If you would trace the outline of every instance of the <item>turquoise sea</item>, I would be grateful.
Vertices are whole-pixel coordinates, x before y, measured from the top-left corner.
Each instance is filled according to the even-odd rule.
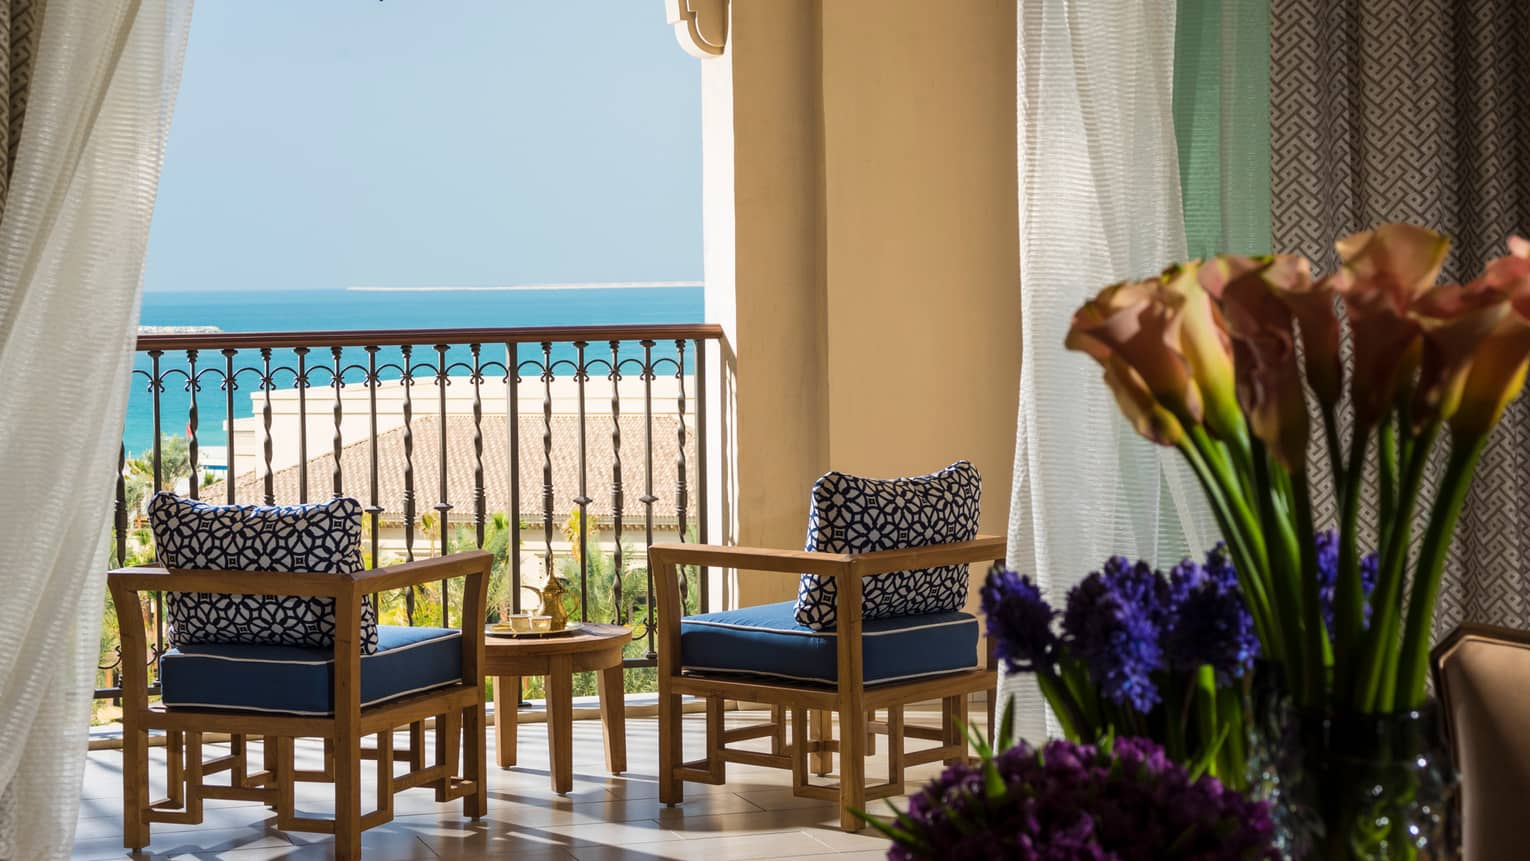
[[[147,292],[143,297],[140,323],[144,326],[212,326],[227,332],[397,329],[683,323],[703,320],[703,290],[700,286],[560,289],[373,291],[330,290],[238,292]],[[148,389],[149,356],[137,354],[123,437],[129,457],[150,448],[153,438],[153,402]],[[223,445],[224,395],[219,377],[203,377],[198,397],[198,438],[202,445]],[[161,396],[161,433],[184,435],[190,398],[183,375],[169,374]],[[249,415],[249,393],[259,387],[253,371],[239,375],[235,401],[237,416]],[[354,366],[343,378],[348,382],[360,379],[367,355],[359,349],[347,350],[343,361]],[[161,357],[161,372],[188,367],[184,353]],[[250,349],[236,357],[236,368],[259,368],[259,352]],[[223,357],[215,353],[198,355],[198,369],[222,368]],[[290,350],[273,350],[273,366],[292,366],[296,360]],[[448,352],[449,362],[470,361],[466,346]],[[435,361],[435,351],[417,348],[413,362]],[[554,360],[574,358],[572,346],[554,347]],[[379,363],[398,363],[397,348],[379,354]],[[316,374],[309,379],[316,388],[328,387],[328,374]],[[540,359],[540,351],[524,346],[519,360]],[[291,386],[293,373],[275,374],[277,386]],[[503,360],[503,348],[493,351],[485,345],[483,357]],[[309,364],[327,363],[328,355],[309,355]],[[381,376],[397,378],[396,370]]]

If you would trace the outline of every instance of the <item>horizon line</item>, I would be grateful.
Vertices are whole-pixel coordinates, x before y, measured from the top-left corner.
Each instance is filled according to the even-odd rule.
[[[571,282],[492,286],[423,286],[401,287],[373,286],[350,286],[342,289],[351,292],[504,292],[570,290],[663,288],[705,286],[703,281],[616,281],[612,282]]]

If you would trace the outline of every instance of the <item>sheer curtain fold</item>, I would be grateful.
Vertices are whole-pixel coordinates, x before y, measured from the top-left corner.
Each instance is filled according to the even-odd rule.
[[[77,814],[97,653],[109,523],[130,370],[145,247],[191,11],[191,0],[123,0],[118,2],[50,3],[43,21],[27,106],[0,226],[0,417],[0,464],[8,491],[0,495],[0,519],[16,525],[1,576],[7,599],[0,606],[0,858],[68,857]]]
[[[1142,440],[1123,421],[1093,362],[1062,347],[1072,312],[1102,286],[1125,278],[1144,277],[1185,256],[1186,246],[1172,100],[1176,21],[1157,4],[1080,3],[1069,0],[1020,0],[1018,45],[1019,205],[1023,343],[1019,419],[1007,558],[1011,567],[1034,576],[1056,604],[1069,587],[1116,552],[1166,564],[1214,542],[1216,533],[1197,488],[1177,457]],[[1033,740],[1057,733],[1042,699],[1026,676],[1005,676],[1000,683],[1001,699],[1013,696],[1019,735]]]

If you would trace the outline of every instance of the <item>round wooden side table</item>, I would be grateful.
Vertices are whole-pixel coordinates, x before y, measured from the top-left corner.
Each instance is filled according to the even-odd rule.
[[[499,766],[506,768],[516,765],[520,681],[522,676],[542,676],[545,680],[551,785],[559,795],[572,791],[572,673],[583,671],[597,671],[607,770],[618,775],[626,770],[624,694],[622,650],[631,640],[631,630],[624,626],[584,623],[579,632],[542,638],[516,638],[489,633],[486,638],[485,675],[494,677],[495,736]]]

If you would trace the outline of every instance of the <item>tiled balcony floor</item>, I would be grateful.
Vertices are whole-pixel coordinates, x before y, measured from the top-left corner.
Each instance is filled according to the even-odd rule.
[[[869,861],[885,857],[887,842],[870,830],[851,835],[840,831],[834,805],[791,795],[787,771],[729,764],[726,786],[686,785],[686,803],[667,809],[657,801],[657,721],[651,718],[628,719],[629,772],[617,777],[605,773],[600,723],[589,719],[574,722],[575,788],[567,797],[554,796],[548,784],[545,725],[521,724],[518,768],[498,769],[489,735],[489,816],[477,823],[460,816],[460,802],[436,804],[429,789],[411,789],[395,796],[396,819],[364,834],[364,857],[370,861],[497,858],[536,861],[547,859],[774,859],[820,857]],[[272,813],[260,803],[208,800],[202,826],[155,824],[145,858],[222,858],[237,861],[329,858],[331,836],[280,831],[266,824]],[[121,752],[97,749],[88,755],[75,859],[129,858],[121,844]],[[331,803],[325,784],[299,784],[298,809],[328,814]],[[699,715],[686,719],[686,757],[699,758],[703,748],[703,723]],[[155,798],[164,796],[163,748],[152,748],[151,783]],[[321,750],[317,741],[299,743],[300,768],[316,768]],[[938,764],[908,769],[910,790],[939,771]],[[874,780],[885,777],[885,746],[879,738],[878,755],[867,763]],[[910,713],[909,721],[936,725],[939,712]],[[743,725],[760,716],[730,711],[728,725]],[[366,806],[376,797],[369,784],[362,795]],[[764,747],[764,739],[743,744]],[[363,762],[364,777],[374,764]],[[206,757],[222,754],[215,746]]]

